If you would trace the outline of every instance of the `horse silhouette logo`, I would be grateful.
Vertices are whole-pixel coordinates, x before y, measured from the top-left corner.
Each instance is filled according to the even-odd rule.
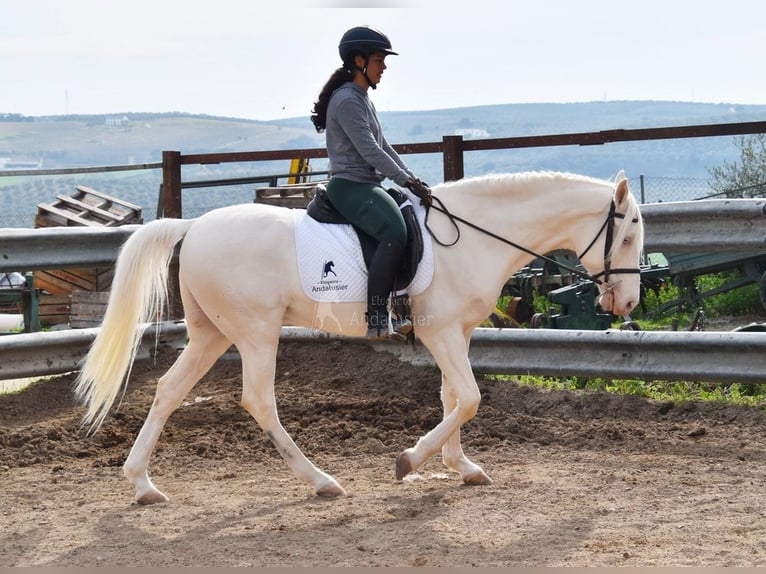
[[[325,261],[322,275],[322,279],[326,279],[331,272],[333,276],[337,277],[337,275],[333,269],[334,265],[335,265],[333,261],[331,260],[326,262]]]

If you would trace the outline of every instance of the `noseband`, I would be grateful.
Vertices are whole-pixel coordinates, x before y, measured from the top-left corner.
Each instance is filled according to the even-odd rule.
[[[456,222],[460,222],[468,226],[515,248],[562,268],[577,276],[600,285],[610,285],[609,274],[640,274],[640,268],[611,268],[610,254],[613,240],[615,218],[624,219],[626,214],[617,213],[615,203],[612,199],[607,217],[594,238],[577,258],[581,260],[593,246],[602,234],[606,231],[604,250],[604,270],[594,275],[589,274],[578,269],[526,248],[451,213],[437,196],[431,196],[432,204],[426,208],[426,227],[434,240],[440,245],[447,247],[455,245],[460,238],[460,230]],[[449,243],[444,243],[438,239],[428,225],[427,217],[429,208],[433,208],[448,216],[457,232],[455,240]],[[632,222],[637,223],[638,219],[633,217]],[[603,276],[603,280],[599,278]]]

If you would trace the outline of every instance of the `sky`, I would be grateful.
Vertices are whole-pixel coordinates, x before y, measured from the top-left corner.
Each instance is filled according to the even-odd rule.
[[[378,111],[415,111],[496,104],[622,100],[661,100],[766,105],[766,77],[761,60],[766,52],[766,3],[755,0],[643,0],[637,3],[614,0],[383,0],[133,0],[126,2],[95,0],[3,0],[0,4],[0,112],[31,116],[69,114],[114,114],[130,112],[180,112],[263,120],[308,116],[323,84],[340,64],[337,48],[341,35],[350,27],[368,24],[387,34],[399,56],[389,56],[382,82],[371,95]]]

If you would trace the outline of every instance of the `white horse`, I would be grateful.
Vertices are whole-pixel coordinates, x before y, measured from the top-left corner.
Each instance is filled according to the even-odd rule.
[[[298,279],[292,210],[260,204],[222,207],[193,220],[163,219],[146,224],[130,236],[120,251],[106,315],[78,378],[75,391],[88,407],[82,422],[94,432],[101,425],[128,378],[141,336],[141,325],[155,318],[166,302],[168,269],[176,244],[183,238],[179,256],[179,284],[188,333],[188,344],[171,368],[159,379],[155,399],[122,470],[135,488],[135,502],[149,504],[168,500],[149,478],[148,463],[166,421],[204,374],[233,343],[241,354],[243,387],[241,403],[263,429],[291,469],[320,496],[340,496],[346,493],[334,478],[316,467],[298,448],[279,421],[274,391],[275,363],[282,325],[317,327],[317,317],[333,317],[323,327],[343,336],[364,336],[364,302],[319,304],[304,294]],[[601,306],[617,315],[626,315],[638,304],[640,281],[639,268],[643,242],[643,225],[639,209],[622,171],[614,182],[570,174],[544,172],[484,176],[436,185],[432,193],[458,220],[432,208],[427,221],[434,236],[447,244],[460,237],[451,247],[434,244],[432,282],[410,302],[418,339],[427,347],[442,372],[443,421],[396,458],[396,478],[403,478],[441,450],[443,464],[460,474],[465,484],[491,484],[482,468],[467,458],[461,447],[460,427],[476,415],[481,396],[467,356],[472,330],[491,313],[504,284],[513,273],[534,258],[526,249],[541,255],[559,249],[572,250],[599,285]]]

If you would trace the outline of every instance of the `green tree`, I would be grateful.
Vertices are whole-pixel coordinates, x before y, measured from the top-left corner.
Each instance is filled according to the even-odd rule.
[[[766,195],[766,134],[758,134],[751,136],[740,136],[735,139],[735,144],[740,150],[740,161],[726,162],[720,166],[714,167],[709,171],[713,179],[710,184],[716,192],[726,197],[760,197]]]

